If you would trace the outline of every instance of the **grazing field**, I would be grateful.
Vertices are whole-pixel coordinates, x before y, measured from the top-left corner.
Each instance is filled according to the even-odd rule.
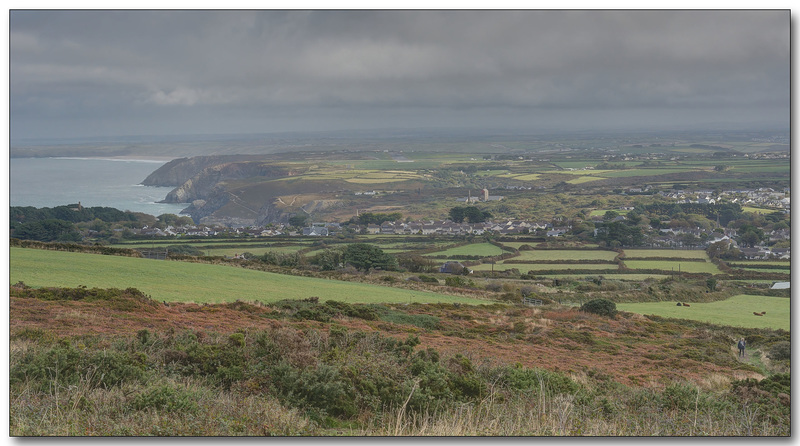
[[[521,251],[519,256],[508,260],[521,261],[553,261],[553,262],[565,260],[601,260],[612,261],[617,255],[615,251],[592,250],[534,250],[532,251]]]
[[[754,328],[766,328],[790,330],[790,299],[782,297],[743,295],[737,295],[723,301],[707,303],[691,303],[689,307],[677,306],[675,302],[637,303],[617,303],[617,309],[624,311],[645,314],[651,314],[666,317],[687,319],[737,327]],[[762,316],[755,316],[754,312],[767,312]]]
[[[262,246],[255,247],[251,246],[247,246],[228,248],[210,248],[197,247],[210,256],[226,256],[231,257],[236,254],[240,254],[247,252],[260,256],[267,252],[288,253],[295,253],[310,246],[296,245],[290,246],[280,246],[276,247]]]
[[[771,273],[782,273],[789,274],[790,272],[790,267],[782,268],[770,268],[748,267],[743,267],[739,269],[742,269],[746,271],[751,271]],[[739,268],[738,266],[733,268]]]
[[[21,281],[32,287],[74,287],[81,286],[106,288],[111,287],[122,288],[135,287],[159,301],[208,303],[231,302],[235,300],[273,302],[283,299],[300,299],[315,296],[323,300],[336,300],[353,303],[394,302],[457,302],[471,304],[488,303],[482,300],[373,285],[269,273],[228,266],[156,260],[18,248],[10,248],[10,283]]]
[[[649,258],[653,257],[658,258],[675,258],[698,259],[709,260],[707,253],[703,250],[684,250],[662,249],[625,249],[624,252],[626,258]]]
[[[774,212],[779,210],[777,209],[759,208],[747,206],[743,206],[741,211],[746,212],[760,214],[768,214]]]
[[[737,260],[728,262],[729,265],[744,265],[753,267],[762,266],[767,266],[771,265],[780,266],[790,267],[792,261],[788,260]]]
[[[518,269],[520,273],[524,274],[530,271],[567,270],[590,270],[617,271],[618,267],[613,264],[567,264],[559,263],[537,264],[510,264],[498,263],[494,265],[494,271],[502,271],[514,268]],[[486,263],[478,265],[469,267],[476,271],[492,271],[492,265]]]
[[[429,256],[445,256],[449,257],[460,256],[477,256],[488,257],[502,254],[504,251],[500,248],[489,243],[476,243],[448,249],[443,251],[439,251],[427,254]]]
[[[624,264],[630,269],[636,270],[639,269],[658,270],[679,272],[720,274],[721,272],[715,264],[708,262],[686,261],[646,260],[624,260]]]

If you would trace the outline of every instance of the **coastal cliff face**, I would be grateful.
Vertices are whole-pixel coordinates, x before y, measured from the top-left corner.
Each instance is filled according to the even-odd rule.
[[[253,161],[266,161],[268,158],[262,155],[219,155],[217,156],[197,156],[189,158],[180,158],[172,160],[150,174],[141,184],[147,186],[176,187],[183,185],[186,181],[191,179],[206,169],[215,166],[229,163]]]
[[[295,164],[270,162],[263,156],[235,155],[231,156],[203,156],[173,160],[152,173],[142,184],[175,187],[161,202],[170,203],[188,203],[183,212],[190,215],[195,222],[216,222],[236,226],[261,225],[271,223],[287,223],[291,216],[301,214],[324,214],[341,206],[341,202],[335,199],[337,192],[351,187],[342,180],[329,179],[317,180],[286,178],[303,174],[309,167],[300,167]]]
[[[223,181],[256,177],[266,180],[284,177],[289,174],[285,168],[254,161],[237,162],[218,164],[203,169],[179,185],[169,193],[163,201],[167,203],[188,203],[198,199],[207,199],[214,193],[218,191],[220,185]]]

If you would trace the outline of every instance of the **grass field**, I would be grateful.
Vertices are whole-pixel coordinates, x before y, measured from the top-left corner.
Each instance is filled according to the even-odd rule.
[[[675,302],[641,303],[617,303],[618,310],[644,314],[652,314],[664,317],[681,318],[737,327],[758,328],[766,328],[790,330],[790,298],[744,295],[736,295],[726,300],[708,303],[692,303],[690,307],[678,307]],[[763,316],[755,316],[752,312],[763,312],[767,313]]]
[[[581,184],[598,180],[606,179],[605,178],[597,176],[582,176],[577,178],[566,181],[567,183],[572,184]]]
[[[779,210],[777,209],[758,208],[754,207],[744,206],[741,211],[746,212],[760,214],[768,214]]]
[[[675,261],[653,260],[624,260],[625,265],[629,268],[634,270],[639,269],[655,269],[667,271],[695,273],[701,273],[720,274],[721,272],[715,264],[708,262],[686,261],[688,262]]]
[[[524,274],[530,271],[563,270],[592,270],[605,271],[603,270],[613,271],[617,271],[617,266],[613,264],[561,264],[557,263],[545,264],[505,264],[499,263],[494,265],[494,271],[503,271],[515,268]],[[469,267],[476,271],[492,271],[492,264],[481,264]]]
[[[707,253],[703,250],[683,250],[661,249],[625,249],[624,251],[627,258],[647,258],[651,257],[674,258],[701,259],[708,261]]]
[[[592,250],[536,250],[532,251],[520,251],[520,256],[508,260],[531,261],[550,261],[573,260],[613,260],[617,255],[615,251]]]
[[[323,300],[336,300],[354,303],[359,302],[457,302],[471,304],[489,303],[481,300],[373,285],[269,273],[227,266],[152,260],[123,257],[17,248],[10,248],[10,283],[21,281],[32,287],[76,287],[80,285],[91,287],[137,288],[159,301],[180,302],[225,302],[237,300],[271,302],[283,299],[296,299],[316,296]]]
[[[640,282],[649,279],[653,279],[657,280],[670,277],[666,275],[652,274],[608,274],[604,275],[601,273],[599,274],[550,274],[545,277],[549,278],[568,279],[582,280],[591,277],[603,276],[607,280],[629,281]]]
[[[489,243],[477,243],[457,247],[441,251],[434,252],[426,255],[435,256],[440,256],[442,255],[450,257],[455,256],[480,256],[485,257],[499,255],[504,252],[502,249]]]
[[[790,260],[736,260],[728,262],[729,264],[753,266],[754,267],[766,265],[772,265],[790,267],[791,263]]]

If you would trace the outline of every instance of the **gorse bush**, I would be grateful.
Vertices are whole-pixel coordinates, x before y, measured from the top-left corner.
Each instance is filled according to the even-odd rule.
[[[137,410],[151,409],[168,412],[186,412],[193,413],[198,411],[199,407],[196,402],[197,396],[195,393],[179,388],[172,387],[167,385],[162,385],[151,389],[136,395],[131,403],[131,407]]]
[[[593,299],[583,304],[580,308],[581,311],[597,314],[603,316],[614,317],[617,312],[615,303],[610,301],[606,299]]]
[[[768,355],[771,360],[781,361],[782,360],[789,360],[791,356],[791,343],[787,341],[781,341],[774,344],[770,349]]]

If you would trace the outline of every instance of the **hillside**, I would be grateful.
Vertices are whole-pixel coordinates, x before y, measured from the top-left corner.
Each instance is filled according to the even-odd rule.
[[[623,313],[611,318],[562,307],[469,306],[456,304],[358,305],[317,301],[282,301],[268,305],[239,302],[206,305],[154,302],[136,290],[70,289],[32,289],[19,285],[11,288],[12,390],[17,402],[11,413],[12,435],[63,435],[66,431],[89,435],[555,435],[787,435],[789,392],[780,374],[762,381],[764,388],[747,378],[763,378],[763,363],[737,360],[732,339],[740,334],[757,341],[748,358],[759,358],[758,348],[789,338],[787,333],[686,324]],[[48,394],[37,368],[40,358],[56,356],[64,367],[55,382],[56,393]],[[85,367],[97,360],[102,376],[81,378],[69,368],[77,360]],[[748,425],[729,421],[747,407],[759,407]],[[57,420],[45,408],[60,398],[67,402]],[[211,420],[221,417],[229,422],[221,424]]]
[[[368,284],[279,274],[221,265],[143,259],[126,257],[18,248],[11,248],[10,263],[11,272],[10,279],[11,283],[23,282],[33,287],[54,286],[75,287],[80,286],[95,287],[138,288],[158,301],[210,303],[215,302],[229,302],[237,300],[271,302],[283,299],[298,299],[314,297],[352,302],[456,302],[476,304],[487,301],[467,297],[455,296],[427,291],[384,287]]]

